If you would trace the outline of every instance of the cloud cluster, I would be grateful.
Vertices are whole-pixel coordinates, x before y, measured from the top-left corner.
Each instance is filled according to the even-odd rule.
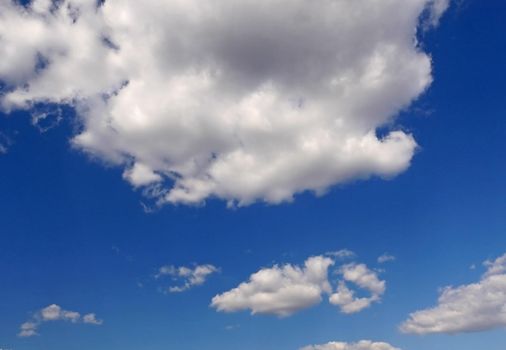
[[[337,290],[329,297],[329,302],[340,307],[342,312],[349,314],[358,312],[370,306],[372,303],[380,300],[386,289],[386,285],[385,281],[379,279],[377,273],[371,270],[364,264],[359,264],[351,263],[341,267],[339,271],[343,278],[339,283]],[[369,297],[356,297],[354,291],[348,288],[345,282],[350,282],[367,291],[371,294]]]
[[[93,313],[86,314],[82,316],[79,312],[65,310],[56,304],[52,304],[35,313],[30,320],[24,323],[20,327],[20,331],[18,334],[19,337],[31,337],[39,334],[36,332],[42,323],[54,321],[64,321],[74,323],[81,323],[97,325],[101,325],[103,321],[95,317],[97,316]]]
[[[493,261],[486,261],[487,270],[479,282],[461,286],[444,288],[438,300],[438,305],[432,308],[415,312],[410,315],[409,319],[400,326],[401,332],[418,334],[476,332],[501,327],[506,327],[506,254]]]
[[[229,291],[215,296],[210,304],[219,311],[232,312],[250,309],[252,314],[272,314],[282,317],[288,316],[298,311],[315,305],[321,302],[323,294],[330,295],[330,303],[340,306],[341,310],[346,313],[358,312],[368,306],[374,301],[378,301],[385,290],[385,282],[379,280],[375,273],[362,264],[347,264],[341,267],[338,271],[342,278],[335,293],[329,278],[329,270],[336,262],[328,256],[315,256],[307,259],[302,267],[290,264],[278,265],[268,268],[264,268],[251,275],[248,281],[243,283]],[[373,294],[370,298],[356,298],[353,291],[347,288],[344,281],[349,281],[369,291]]]
[[[73,139],[74,146],[106,161],[124,168],[124,178],[159,203],[199,203],[210,197],[219,197],[231,204],[246,205],[258,200],[273,203],[291,200],[295,194],[309,190],[319,194],[338,183],[375,176],[390,178],[405,170],[409,165],[417,145],[412,135],[397,128],[378,136],[377,129],[392,122],[397,114],[427,89],[432,80],[430,57],[417,46],[414,36],[423,13],[430,13],[430,25],[435,25],[446,8],[441,0],[392,0],[388,1],[304,0],[221,0],[210,3],[194,0],[117,0],[113,1],[79,0],[35,0],[23,7],[16,1],[2,0],[0,6],[0,79],[6,87],[0,101],[5,110],[30,109],[36,103],[67,104],[75,108],[82,126]]]
[[[330,342],[326,344],[318,345],[312,345],[301,348],[300,350],[400,350],[387,343],[383,342],[374,342],[367,340],[363,340],[356,343],[334,342]]]
[[[199,265],[194,267],[190,267],[182,266],[178,267],[170,265],[160,267],[158,272],[155,278],[160,278],[166,276],[172,277],[175,280],[182,280],[182,285],[169,287],[167,290],[172,293],[179,292],[183,292],[195,286],[202,285],[207,279],[210,275],[215,273],[219,271],[218,267],[208,264],[204,265]]]

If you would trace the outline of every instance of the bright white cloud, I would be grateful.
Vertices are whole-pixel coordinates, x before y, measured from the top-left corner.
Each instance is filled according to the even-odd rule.
[[[377,302],[380,300],[386,289],[386,282],[379,279],[377,273],[371,270],[364,264],[359,264],[351,263],[341,267],[339,271],[343,278],[339,283],[337,290],[330,296],[329,300],[331,304],[339,306],[342,312],[349,314],[358,312],[370,306],[373,302]],[[356,297],[354,291],[348,288],[346,282],[352,283],[359,287],[368,291],[371,295],[368,297]]]
[[[245,205],[258,200],[273,203],[291,200],[295,194],[309,190],[319,194],[338,183],[375,176],[390,178],[405,170],[409,165],[417,145],[412,135],[398,129],[378,137],[376,129],[392,122],[397,114],[427,89],[432,80],[430,57],[417,46],[414,38],[420,15],[428,10],[434,25],[446,8],[441,0],[397,0],[381,1],[359,0],[277,0],[220,0],[209,3],[198,0],[123,0],[107,1],[97,8],[97,0],[63,0],[56,5],[48,0],[35,0],[26,8],[8,0],[1,0],[0,5],[0,78],[10,90],[0,101],[5,109],[31,108],[33,102],[67,104],[76,108],[82,127],[73,140],[74,146],[125,169],[124,178],[159,203],[198,203],[210,197],[218,197],[232,204]]]
[[[315,305],[321,302],[323,294],[330,295],[330,302],[335,305],[339,305],[344,313],[358,312],[368,306],[374,301],[378,301],[385,290],[385,282],[378,279],[375,273],[362,264],[348,264],[341,266],[338,270],[343,279],[338,282],[337,290],[333,293],[333,288],[329,279],[329,268],[336,263],[332,258],[323,256],[317,256],[306,259],[303,267],[290,264],[278,265],[268,268],[264,268],[251,275],[248,281],[242,283],[237,287],[213,298],[211,305],[219,311],[232,312],[250,309],[252,314],[273,314],[282,317],[288,316],[298,311]],[[356,298],[353,291],[346,287],[345,281],[351,282],[359,287],[371,292],[372,296],[368,298]]]
[[[444,288],[438,300],[437,306],[410,314],[409,319],[399,327],[405,333],[425,334],[434,333],[454,333],[483,331],[506,326],[506,254],[493,261],[488,261],[484,264],[489,267],[479,282],[461,286]]]
[[[282,317],[291,315],[295,312],[309,307],[321,302],[321,296],[323,292],[330,293],[331,287],[327,278],[329,267],[334,264],[330,258],[319,256],[307,258],[303,268],[289,264],[281,266],[276,265],[270,268],[264,268],[251,275],[249,281],[242,283],[237,287],[213,298],[211,305],[219,311],[231,312],[250,309],[252,314],[274,314]]]
[[[37,332],[42,323],[56,321],[65,321],[73,323],[86,323],[91,324],[100,325],[104,322],[96,318],[96,315],[92,313],[85,315],[82,318],[80,313],[75,311],[70,311],[62,309],[59,305],[53,304],[40,310],[33,315],[31,319],[20,326],[20,331],[18,334],[19,337],[29,337],[37,335],[39,334]]]
[[[378,257],[377,262],[381,264],[388,262],[397,260],[396,259],[396,257],[392,255],[386,253]]]
[[[334,342],[330,342],[326,344],[318,345],[312,345],[301,348],[300,350],[401,350],[398,348],[396,348],[389,344],[384,342],[374,342],[367,340],[363,340],[356,343]]]
[[[187,290],[195,286],[202,285],[207,279],[210,275],[218,272],[220,270],[218,268],[209,264],[204,265],[200,265],[193,267],[184,267],[186,266],[176,267],[171,265],[163,266],[159,269],[158,273],[155,278],[160,278],[164,276],[169,276],[176,280],[181,280],[183,285],[169,287],[168,291],[173,293],[176,292],[182,292]]]

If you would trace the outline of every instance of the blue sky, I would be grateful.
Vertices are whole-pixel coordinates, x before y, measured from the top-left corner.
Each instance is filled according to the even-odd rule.
[[[437,26],[424,32],[419,28],[419,49],[431,56],[433,82],[425,92],[413,92],[411,105],[374,126],[378,134],[387,134],[396,129],[413,136],[418,146],[406,167],[387,164],[381,169],[349,170],[352,176],[342,179],[334,173],[321,196],[313,193],[317,185],[305,178],[292,189],[292,198],[274,199],[279,180],[267,178],[265,189],[245,192],[234,187],[219,187],[190,203],[181,197],[157,197],[153,191],[178,186],[178,181],[191,178],[183,170],[174,178],[152,164],[150,148],[143,153],[126,148],[119,151],[129,154],[127,162],[107,155],[108,134],[100,142],[76,145],[74,136],[93,129],[91,116],[79,116],[81,108],[92,100],[90,96],[63,106],[56,96],[43,97],[33,88],[32,104],[4,109],[0,118],[0,143],[7,148],[0,156],[0,298],[0,349],[24,350],[121,349],[129,350],[196,349],[290,350],[333,341],[353,343],[364,339],[387,343],[404,350],[475,349],[503,350],[506,298],[499,300],[494,313],[484,307],[462,315],[483,318],[485,326],[470,325],[466,330],[445,330],[423,335],[400,332],[399,327],[413,312],[436,307],[442,287],[486,282],[485,272],[493,269],[481,263],[496,260],[506,252],[505,120],[506,40],[504,35],[506,7],[500,0],[452,2]],[[301,267],[308,258],[345,249],[353,251],[356,257],[341,260],[336,257],[327,277],[334,293],[341,279],[361,297],[368,297],[371,291],[338,274],[340,265],[365,264],[371,273],[387,285],[379,300],[356,313],[347,314],[328,302],[328,293],[322,291],[322,301],[282,318],[271,313],[251,315],[249,305],[236,312],[220,312],[210,305],[212,298],[233,289],[257,271],[287,264]],[[104,323],[99,325],[62,319],[37,321],[37,336],[18,337],[22,323],[40,318],[40,310],[54,304],[83,315],[92,313]],[[163,266],[194,268],[207,263],[220,269],[184,292],[170,294],[166,287],[185,284],[184,276],[173,282],[171,275],[155,277]],[[32,125],[32,118],[46,108],[61,111],[62,120],[44,133]],[[151,166],[149,177],[133,178],[131,160]],[[2,71],[5,91],[13,91],[20,80]],[[154,174],[165,174],[161,188],[144,182]],[[376,259],[386,252],[396,259],[380,264]],[[192,142],[213,139],[200,131]],[[502,269],[491,277],[505,278]],[[188,188],[188,193],[199,195],[197,189]],[[146,213],[141,202],[153,209]],[[213,93],[225,100],[231,96]],[[320,172],[331,172],[323,164]],[[237,177],[249,178],[239,170]],[[264,153],[253,153],[263,160]]]

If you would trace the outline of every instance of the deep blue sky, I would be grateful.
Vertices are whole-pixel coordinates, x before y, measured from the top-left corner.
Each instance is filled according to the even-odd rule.
[[[293,203],[278,205],[257,204],[240,209],[227,209],[223,201],[211,200],[201,207],[167,206],[149,215],[141,209],[142,195],[121,179],[121,169],[105,166],[69,146],[74,127],[67,117],[59,126],[41,134],[31,123],[25,111],[0,117],[0,130],[14,141],[7,154],[0,156],[0,348],[18,350],[122,349],[126,350],[195,349],[287,350],[332,340],[354,341],[361,339],[384,340],[405,350],[474,349],[503,350],[506,337],[504,329],[473,334],[416,336],[400,334],[396,328],[410,312],[435,305],[439,287],[475,282],[483,272],[481,262],[506,252],[506,104],[506,6],[502,0],[466,0],[446,13],[438,29],[422,36],[420,40],[433,59],[435,80],[429,91],[400,117],[398,124],[415,135],[420,148],[408,171],[389,181],[375,179],[339,186],[320,198],[308,193],[297,197]],[[250,316],[248,312],[222,314],[209,307],[211,297],[237,285],[254,272],[275,262],[301,263],[309,256],[345,248],[357,252],[358,260],[376,268],[376,257],[386,252],[396,255],[397,261],[384,265],[387,290],[382,302],[358,314],[347,316],[326,303],[280,320],[273,316]],[[223,269],[202,286],[181,294],[167,295],[159,292],[159,283],[152,278],[158,267],[165,264],[186,265],[209,262]],[[34,311],[53,303],[85,313],[94,312],[106,322],[100,327],[74,327],[67,323],[43,324],[40,337],[24,339],[16,337],[19,327]],[[226,326],[238,326],[227,331]]]

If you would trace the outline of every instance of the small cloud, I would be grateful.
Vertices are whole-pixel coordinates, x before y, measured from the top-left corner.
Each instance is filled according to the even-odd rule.
[[[4,133],[0,131],[0,155],[8,153],[8,151],[13,142],[11,138]]]
[[[233,289],[213,297],[211,304],[217,311],[230,312],[235,312],[243,310],[251,310],[251,314],[272,314],[282,317],[289,316],[296,312],[317,304],[321,301],[322,292],[331,293],[331,288],[328,278],[328,269],[335,263],[329,257],[315,256],[307,259],[303,266],[288,264],[282,266],[276,265],[270,268],[264,268],[251,275],[248,281],[242,283]]]
[[[312,345],[301,348],[300,350],[400,350],[387,343],[381,342],[374,342],[367,340],[363,340],[356,343],[334,342],[330,342],[325,344],[317,345]]]
[[[287,317],[299,311],[319,304],[323,299],[323,295],[329,295],[329,302],[340,307],[342,312],[349,314],[358,312],[369,306],[374,302],[378,302],[386,289],[386,282],[379,279],[377,273],[369,268],[364,264],[345,264],[336,271],[342,277],[335,291],[329,279],[329,270],[337,262],[327,254],[308,258],[302,266],[290,264],[279,265],[277,264],[269,268],[263,268],[250,276],[248,281],[242,282],[236,287],[214,297],[211,302],[211,306],[222,312],[235,312],[245,310],[250,310],[252,314],[271,314],[281,317]],[[371,293],[371,297],[357,297],[354,291],[349,288],[347,283],[351,283]],[[349,256],[348,252],[343,256]],[[344,254],[337,254],[338,257]]]
[[[87,314],[82,317],[79,312],[64,310],[58,305],[52,304],[34,313],[30,320],[24,323],[20,326],[20,330],[18,334],[19,337],[30,337],[38,335],[38,328],[45,322],[64,321],[76,324],[77,323],[82,323],[100,325],[104,322],[97,319],[94,313]]]
[[[395,261],[396,259],[396,257],[387,253],[384,253],[384,254],[378,257],[377,262],[381,264],[388,262]]]
[[[330,252],[326,253],[326,255],[339,259],[345,259],[352,258],[356,257],[356,255],[353,251],[346,249],[342,249],[334,252]]]
[[[210,264],[198,265],[194,267],[189,267],[183,266],[177,267],[172,265],[168,265],[160,267],[158,272],[155,276],[156,280],[166,276],[170,277],[174,280],[183,282],[182,284],[177,286],[170,286],[167,290],[171,293],[183,292],[192,288],[192,287],[204,284],[209,276],[220,271],[220,269]]]
[[[372,303],[380,301],[386,289],[386,282],[379,279],[377,273],[371,270],[364,264],[357,264],[353,263],[342,266],[339,271],[343,278],[339,283],[337,290],[330,296],[329,300],[331,304],[339,306],[343,313],[350,314],[358,312],[370,306]],[[353,290],[349,289],[346,282],[350,282],[371,293],[370,297],[357,297]]]
[[[499,328],[506,327],[506,254],[493,261],[486,261],[487,270],[478,282],[454,287],[447,287],[442,289],[436,306],[411,313],[408,318],[400,327],[401,332],[421,335],[439,333],[452,334],[483,331]]]
[[[95,313],[91,313],[83,316],[83,323],[90,324],[98,325],[102,325],[103,324],[103,320],[97,319]]]
[[[240,328],[240,325],[236,324],[234,325],[227,325],[225,328],[226,331],[232,331],[237,329]]]
[[[63,115],[61,107],[49,106],[43,106],[45,107],[35,109],[31,114],[31,121],[32,125],[36,127],[41,133],[44,133],[57,126],[58,126],[63,119]]]

